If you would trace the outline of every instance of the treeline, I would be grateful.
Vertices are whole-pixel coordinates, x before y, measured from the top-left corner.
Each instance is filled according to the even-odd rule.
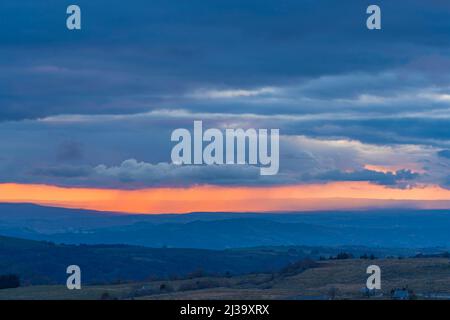
[[[10,275],[0,275],[0,289],[16,288],[20,286],[20,280],[19,276],[12,274],[8,274]]]
[[[323,261],[324,260],[340,260],[355,259],[354,255],[350,253],[344,252],[340,252],[342,253],[339,253],[335,256],[331,256],[327,257],[321,256],[320,255],[319,260]],[[373,260],[378,258],[376,256],[372,254],[369,255],[365,254],[364,254],[359,257],[359,258],[365,260]]]

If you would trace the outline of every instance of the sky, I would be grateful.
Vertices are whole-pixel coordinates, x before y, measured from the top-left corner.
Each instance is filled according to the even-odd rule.
[[[186,1],[148,0],[118,1],[2,0],[0,7],[0,202],[28,202],[58,206],[145,213],[208,211],[283,211],[402,206],[448,208],[450,187],[450,2],[442,0],[412,1],[250,0],[194,0]],[[276,176],[260,176],[258,167],[249,165],[178,166],[171,163],[171,132],[178,127],[192,130],[194,120],[202,120],[204,128],[280,128],[280,170]],[[82,14],[82,31],[69,31],[66,27],[66,7],[71,4],[79,4]],[[382,14],[382,30],[368,30],[366,8],[371,4],[379,4]]]

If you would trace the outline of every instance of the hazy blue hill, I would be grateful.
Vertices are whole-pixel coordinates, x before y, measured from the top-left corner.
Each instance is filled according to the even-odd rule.
[[[265,214],[257,213],[195,213],[183,215],[131,215],[71,209],[53,208],[22,204],[0,204],[0,234],[10,236],[38,240],[46,240],[60,243],[77,244],[81,243],[90,244],[126,244],[153,247],[163,247],[218,249],[260,246],[299,245],[319,246],[358,245],[376,247],[416,248],[431,247],[450,248],[450,212],[446,210],[374,210],[351,212],[316,212]]]
[[[111,212],[103,212],[84,210],[41,206],[30,204],[14,204],[0,203],[0,227],[6,228],[29,229],[44,233],[48,233],[85,228],[105,227],[108,226],[129,224],[139,220],[138,216],[120,214]]]
[[[245,248],[238,249],[216,250],[165,248],[153,248],[123,245],[65,245],[6,237],[0,236],[0,274],[16,274],[20,276],[23,284],[48,284],[65,283],[67,266],[74,264],[81,266],[83,283],[108,283],[118,281],[138,281],[152,278],[183,277],[193,272],[201,270],[206,274],[212,274],[223,275],[227,273],[236,274],[259,272],[270,272],[278,270],[289,264],[306,258],[317,259],[321,256],[334,256],[341,252],[348,252],[353,254],[357,257],[363,254],[373,254],[378,257],[383,257],[392,254],[406,256],[416,253],[410,250],[374,249],[359,247],[316,247],[294,246]]]
[[[305,257],[303,252],[280,253],[251,251],[215,251],[195,249],[178,249],[150,248],[120,245],[97,245],[89,246],[63,245],[4,237],[0,237],[0,274],[14,273],[20,275],[25,283],[41,284],[54,283],[63,283],[67,277],[65,271],[68,265],[75,264],[81,266],[84,282],[109,282],[119,280],[141,280],[153,277],[166,277],[172,275],[182,276],[200,269],[210,273],[221,273],[230,272],[236,274],[249,272],[274,270],[281,267],[290,262]]]
[[[99,229],[84,233],[69,233],[49,235],[45,238],[56,242],[77,243],[122,243],[160,247],[164,246],[173,247],[206,248],[218,249],[243,247],[287,245],[321,245],[326,242],[334,243],[345,235],[340,231],[332,228],[299,223],[281,223],[259,218],[238,218],[233,219],[210,221],[197,221],[185,223],[173,223],[155,224],[144,222],[126,226]]]
[[[85,233],[67,233],[48,235],[44,238],[52,241],[70,243],[123,243],[159,247],[164,246],[218,249],[257,246],[301,245],[318,246],[357,245],[376,247],[402,247],[406,248],[433,247],[448,247],[450,243],[449,229],[445,226],[426,227],[422,226],[395,226],[389,225],[383,228],[366,226],[361,227],[347,226],[340,226],[332,227],[301,223],[283,223],[256,218],[209,221],[198,221],[186,223],[153,224],[149,223],[139,223],[129,226],[115,227],[92,230]]]

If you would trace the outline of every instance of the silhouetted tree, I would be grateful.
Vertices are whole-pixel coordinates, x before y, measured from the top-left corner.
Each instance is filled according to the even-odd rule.
[[[20,280],[19,276],[12,274],[8,274],[10,275],[0,275],[0,289],[12,288],[16,288],[20,286]]]
[[[100,295],[100,300],[118,300],[116,299],[118,298],[114,297],[107,292],[103,292],[101,296]]]
[[[339,260],[352,259],[353,257],[353,255],[349,253],[343,252],[339,253],[336,257],[337,260]]]
[[[159,286],[161,287],[159,288],[161,292],[173,292],[174,290],[169,284],[163,283]]]

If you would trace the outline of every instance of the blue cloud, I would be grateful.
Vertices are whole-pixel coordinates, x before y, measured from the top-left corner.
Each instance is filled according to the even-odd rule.
[[[410,182],[419,177],[419,173],[414,173],[409,170],[397,170],[395,173],[389,172],[386,173],[369,170],[364,170],[349,172],[344,172],[337,170],[333,170],[316,175],[305,174],[304,179],[308,181],[367,181],[372,182],[378,184],[390,186],[402,186],[406,183],[407,186]]]
[[[55,0],[3,0],[0,4],[2,15],[0,33],[0,155],[0,181],[42,182],[60,184],[90,184],[103,186],[130,180],[130,175],[120,164],[129,159],[140,159],[145,163],[131,173],[132,183],[147,185],[165,183],[231,183],[224,172],[216,169],[186,168],[173,174],[159,172],[174,169],[157,163],[168,163],[170,152],[170,131],[178,127],[191,127],[193,119],[206,119],[211,126],[222,127],[230,123],[245,126],[280,129],[283,135],[293,137],[305,136],[318,140],[359,141],[366,148],[408,146],[421,151],[420,155],[405,153],[395,164],[411,161],[428,169],[427,174],[418,174],[406,169],[390,174],[361,169],[371,160],[367,155],[357,163],[352,156],[360,146],[342,150],[325,144],[323,155],[308,143],[300,153],[290,146],[282,150],[281,175],[270,179],[255,179],[252,172],[235,170],[232,176],[236,184],[296,183],[315,180],[320,181],[365,180],[388,185],[401,185],[402,181],[419,181],[442,183],[450,134],[450,75],[450,4],[438,0],[401,2],[381,0],[383,30],[374,32],[365,29],[365,9],[370,3],[365,1],[303,0],[276,0],[156,1],[137,0],[132,3],[116,0],[77,0],[82,10],[82,31],[73,33],[65,29],[65,12],[67,3]],[[87,115],[82,121],[49,121],[49,117]],[[378,163],[391,161],[392,153],[379,154]],[[94,170],[100,165],[106,166],[102,177]],[[344,170],[342,163],[352,163],[350,174]],[[121,170],[120,176],[110,173]]]
[[[159,106],[188,105],[194,110],[205,108],[182,97],[195,89],[205,87],[252,88],[270,85],[280,86],[325,76],[363,72],[370,74],[402,67],[416,70],[423,66],[422,57],[431,55],[448,56],[450,41],[447,33],[450,28],[449,7],[440,1],[429,1],[425,7],[420,0],[408,1],[407,5],[400,2],[378,1],[383,10],[383,31],[370,33],[365,27],[367,3],[356,0],[341,2],[326,0],[251,1],[225,0],[210,2],[195,0],[187,2],[137,0],[132,3],[120,1],[76,1],[82,9],[83,29],[79,32],[71,32],[65,29],[65,15],[66,3],[58,1],[24,1],[4,0],[0,5],[2,16],[0,63],[2,70],[0,77],[0,119],[20,119],[67,113],[102,114],[143,112]],[[370,80],[366,80],[353,79],[354,83],[343,83],[341,79],[330,83],[318,82],[321,86],[305,88],[302,94],[323,98],[367,91],[363,83],[370,84],[371,92],[377,88],[391,92],[404,88],[403,81]]]

